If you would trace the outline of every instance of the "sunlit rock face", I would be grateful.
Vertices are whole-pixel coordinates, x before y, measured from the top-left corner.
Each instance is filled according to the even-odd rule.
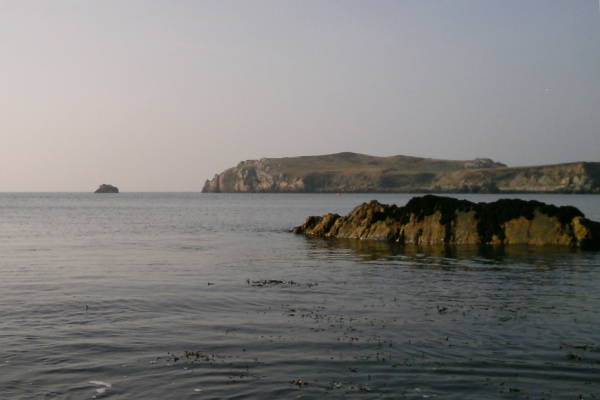
[[[381,240],[406,244],[426,245],[449,244],[488,244],[503,245],[514,244],[547,245],[577,247],[587,249],[600,249],[600,223],[588,220],[576,207],[558,207],[535,201],[527,201],[516,199],[504,199],[489,203],[476,203],[452,198],[429,195],[413,198],[403,207],[381,204],[375,200],[358,206],[345,217],[334,214],[308,217],[304,224],[293,229],[293,232],[313,236],[339,238]]]
[[[206,181],[202,191],[206,193],[232,192],[237,193],[260,192],[303,192],[305,188],[303,180],[300,178],[288,175],[277,168],[278,164],[271,159],[263,159],[259,160],[252,160],[240,162],[236,167],[227,170],[220,174],[218,174],[211,180]]]
[[[93,193],[119,193],[119,189],[116,187],[109,184],[101,184],[97,190]]]

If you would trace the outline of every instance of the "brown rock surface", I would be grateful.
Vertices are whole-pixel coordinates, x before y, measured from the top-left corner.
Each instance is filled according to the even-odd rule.
[[[428,195],[414,198],[403,207],[381,204],[375,200],[358,206],[352,212],[345,216],[330,214],[320,217],[311,215],[302,226],[294,228],[293,232],[312,236],[357,239],[381,240],[406,244],[428,245],[441,244],[521,244],[567,246],[588,249],[600,249],[600,223],[585,219],[581,211],[573,207],[558,207],[535,201],[527,201],[516,199],[504,199],[489,203],[477,203],[445,197]]]

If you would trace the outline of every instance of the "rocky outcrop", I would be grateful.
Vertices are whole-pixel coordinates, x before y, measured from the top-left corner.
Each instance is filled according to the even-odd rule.
[[[119,189],[116,187],[109,184],[101,184],[97,190],[93,193],[119,193]]]
[[[465,162],[463,167],[470,169],[482,169],[502,167],[508,167],[504,164],[495,162],[492,160],[488,158],[477,158],[474,160]]]
[[[459,199],[430,195],[426,196],[414,198],[403,207],[381,204],[374,200],[359,206],[346,216],[335,214],[309,217],[304,224],[293,229],[294,233],[323,237],[380,240],[405,244],[430,245],[439,244],[514,244],[547,245],[577,247],[585,249],[600,249],[600,223],[588,220],[576,207],[558,207],[535,201],[527,201],[516,199],[504,199],[489,203],[475,203]]]
[[[331,155],[265,159],[244,161],[206,181],[202,191],[206,193],[233,192],[286,192],[290,193],[305,192],[319,193],[354,192],[425,193],[600,193],[600,163],[581,162],[555,165],[510,168],[503,164],[484,158],[466,161],[441,160],[406,156],[378,157],[346,152]]]

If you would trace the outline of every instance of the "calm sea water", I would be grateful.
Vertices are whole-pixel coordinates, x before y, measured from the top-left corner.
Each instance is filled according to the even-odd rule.
[[[291,228],[302,223],[307,216],[336,212],[346,214],[356,205],[375,198],[385,203],[406,204],[411,195],[250,195],[150,193],[107,195],[81,194],[4,194],[0,196],[0,399],[360,399],[579,399],[600,398],[600,253],[550,248],[401,248],[379,243],[311,239],[289,233]],[[600,220],[599,196],[525,196],[554,204],[578,206],[590,219]],[[492,201],[500,196],[460,196],[475,201]]]

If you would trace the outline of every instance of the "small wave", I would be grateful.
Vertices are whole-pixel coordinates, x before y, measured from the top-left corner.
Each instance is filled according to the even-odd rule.
[[[109,388],[113,386],[109,383],[101,381],[97,381],[93,380],[95,381],[89,381],[89,383],[95,385],[100,386],[102,386],[96,389],[96,393],[97,395],[101,395],[105,393],[107,388]],[[95,398],[96,398],[96,396],[92,397]]]
[[[89,381],[90,384],[101,386],[106,386],[104,387],[108,388],[112,387],[112,384],[106,382],[100,381]]]

